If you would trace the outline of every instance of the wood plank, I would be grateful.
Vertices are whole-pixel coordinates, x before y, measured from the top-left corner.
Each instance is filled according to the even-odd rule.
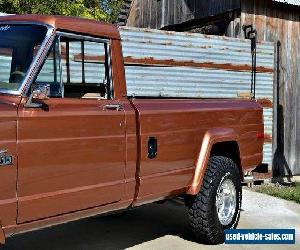
[[[194,6],[195,6],[194,9],[194,18],[198,19],[203,18],[205,12],[206,13],[208,14],[205,14],[205,16],[210,14],[208,13],[209,7],[210,4],[213,4],[214,1],[211,1],[210,3],[205,0],[206,1],[195,1]]]
[[[257,31],[257,38],[262,41],[265,40],[266,22],[267,17],[266,16],[266,11],[267,1],[263,1],[257,0],[255,1],[254,12],[255,12],[254,19],[254,26]]]
[[[277,26],[278,20],[277,16],[278,14],[277,9],[276,9],[271,1],[268,1],[266,5],[266,18],[267,16],[266,23],[266,27],[265,40],[267,41],[276,42],[278,41],[278,37]]]
[[[285,10],[282,10],[282,24],[280,32],[281,32],[281,46],[282,50],[281,65],[281,73],[282,79],[281,86],[284,90],[284,99],[287,100],[284,104],[283,109],[283,116],[284,122],[283,120],[284,132],[284,154],[289,166],[291,161],[290,154],[291,132],[292,127],[291,120],[293,118],[290,113],[291,109],[290,106],[291,94],[290,83],[289,79],[290,71],[289,63],[290,57],[290,47],[291,45],[290,40],[290,36],[291,32],[289,29],[288,21],[289,15]]]
[[[293,169],[298,168],[298,164],[297,160],[299,157],[298,149],[296,144],[297,140],[297,136],[300,136],[300,134],[297,130],[297,124],[299,127],[299,120],[297,119],[298,115],[297,114],[300,110],[298,109],[299,105],[298,100],[300,99],[297,95],[299,83],[297,81],[298,77],[297,76],[297,59],[298,47],[297,45],[299,41],[298,34],[299,36],[298,30],[299,32],[297,21],[297,16],[294,11],[290,11],[289,15],[289,19],[288,23],[290,32],[290,55],[289,66],[290,74],[289,78],[290,84],[290,93],[291,99],[289,100],[290,106],[290,115],[292,118],[290,122],[291,130],[290,137],[291,135],[290,142],[290,170],[287,169],[287,173]]]
[[[278,83],[277,81],[278,86],[276,86],[277,90],[278,97],[277,104],[277,135],[276,133],[277,139],[277,143],[274,155],[273,168],[273,173],[277,175],[285,174],[285,161],[287,164],[287,160],[285,154],[285,146],[286,142],[285,133],[286,135],[285,128],[286,107],[285,102],[285,75],[286,55],[286,37],[285,39],[287,33],[284,33],[281,31],[286,30],[286,21],[284,18],[284,14],[282,10],[278,8],[273,5],[274,10],[273,14],[276,14],[277,18],[277,27],[276,31],[277,35],[277,39],[280,41],[280,45],[277,49],[279,49],[277,74],[278,74]]]
[[[148,1],[149,3],[148,7],[150,14],[150,18],[149,23],[147,27],[150,28],[151,28],[155,29],[156,27],[157,11],[156,12],[157,5],[157,1],[153,1],[152,0]]]
[[[186,13],[183,19],[186,20],[184,21],[190,20],[195,18],[195,1],[198,1],[196,0],[186,0],[185,3]]]
[[[158,1],[152,1],[151,12],[152,13],[151,20],[151,28],[157,29],[158,28],[157,25],[157,20],[158,16],[157,18],[158,13],[157,9],[158,5]]]
[[[139,21],[138,19],[140,14],[139,13],[140,9],[139,11],[138,6],[139,1],[133,1],[130,12],[128,14],[127,23],[126,21],[126,26],[138,26],[136,25],[140,22]]]
[[[162,19],[161,26],[162,28],[168,25],[167,14],[168,16],[168,0],[162,0]]]
[[[174,25],[175,21],[174,23],[174,11],[175,13],[174,8],[175,8],[174,4],[174,0],[168,0],[168,10],[167,14],[168,26],[170,25]]]
[[[183,19],[182,19],[184,14],[183,11],[183,6],[185,3],[185,2],[180,0],[176,0],[175,10],[174,15],[174,22],[177,24],[181,23],[185,20]]]
[[[235,11],[233,14],[233,19],[228,26],[225,34],[226,36],[238,38],[244,35],[242,34],[241,33],[241,12],[239,11]]]
[[[244,25],[253,25],[254,23],[255,16],[254,11],[254,1],[256,0],[241,0],[241,24]],[[243,33],[242,36],[244,36]]]
[[[141,27],[146,28],[147,28],[149,24],[150,20],[150,13],[148,8],[149,6],[149,1],[152,1],[150,0],[139,0],[142,1],[143,4],[141,5],[143,6],[142,9],[143,22],[143,26]]]
[[[158,1],[155,3],[157,4],[156,11],[156,18],[157,16],[156,23],[156,28],[159,29],[162,27],[162,6],[163,8],[162,4],[162,0]]]
[[[296,131],[296,143],[295,147],[297,151],[296,158],[297,156],[296,161],[298,164],[295,165],[293,171],[293,173],[300,174],[300,163],[299,165],[300,160],[300,156],[299,152],[300,148],[300,40],[298,37],[297,46],[296,44],[297,50],[296,58],[297,64],[294,66],[296,66],[296,70],[295,75],[296,73],[296,79],[295,79],[297,84],[296,88],[297,90],[295,94],[297,99],[296,100],[296,105],[297,114],[296,121],[297,121],[295,129]],[[300,34],[300,15],[298,15],[298,19],[297,26],[295,30],[296,34]]]

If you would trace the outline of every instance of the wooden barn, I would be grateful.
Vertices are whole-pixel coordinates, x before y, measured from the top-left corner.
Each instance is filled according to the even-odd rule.
[[[272,168],[274,176],[283,176],[300,175],[300,0],[266,0],[262,1],[256,0],[125,0],[123,9],[119,17],[119,25],[177,31],[183,31],[241,38],[244,38],[243,25],[253,25],[257,32],[258,40],[274,42],[275,55],[274,99],[273,105],[274,110],[273,142]]]

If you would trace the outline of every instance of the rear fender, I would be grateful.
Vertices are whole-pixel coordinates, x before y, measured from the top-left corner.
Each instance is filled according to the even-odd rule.
[[[198,194],[200,190],[205,173],[207,168],[208,162],[213,145],[217,143],[224,142],[234,141],[238,141],[238,135],[234,129],[230,128],[217,128],[207,131],[204,136],[201,147],[197,158],[196,159],[195,166],[196,166],[194,175],[190,186],[187,191],[187,194],[194,195]]]

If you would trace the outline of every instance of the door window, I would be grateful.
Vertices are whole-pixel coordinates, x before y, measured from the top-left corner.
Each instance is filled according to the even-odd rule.
[[[60,62],[59,57],[59,44],[57,40],[47,57],[37,77],[36,82],[38,84],[50,84],[50,96],[55,97],[61,97],[63,93],[62,92],[61,79],[59,63]],[[38,51],[38,48],[34,50]]]
[[[37,78],[37,83],[41,82],[50,84],[50,90],[52,98],[53,97],[93,99],[110,99],[112,90],[111,83],[111,76],[109,50],[109,45],[105,42],[98,42],[81,39],[77,39],[65,37],[60,37],[60,39],[51,50]]]

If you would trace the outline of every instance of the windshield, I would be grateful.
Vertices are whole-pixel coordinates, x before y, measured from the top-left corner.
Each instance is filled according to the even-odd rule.
[[[39,48],[45,37],[47,32],[47,28],[43,26],[39,25],[0,25],[0,91],[16,91],[20,89],[21,85],[34,58]]]

